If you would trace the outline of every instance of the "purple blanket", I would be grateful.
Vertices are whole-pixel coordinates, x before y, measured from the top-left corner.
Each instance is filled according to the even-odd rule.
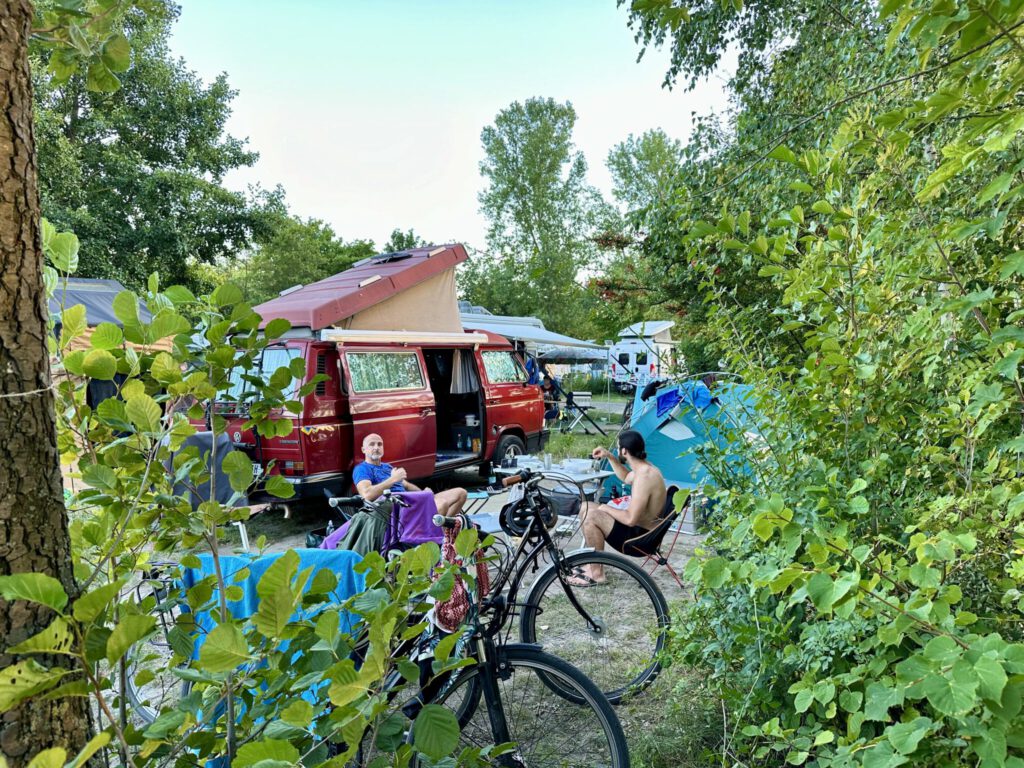
[[[441,543],[443,539],[443,530],[433,524],[432,518],[437,512],[433,494],[429,491],[396,493],[392,495],[402,497],[410,506],[406,508],[400,508],[398,516],[393,514],[389,517],[382,548],[385,552],[400,544],[409,547],[430,541]],[[321,549],[336,549],[338,543],[348,532],[352,522],[350,519],[329,535],[321,544]]]

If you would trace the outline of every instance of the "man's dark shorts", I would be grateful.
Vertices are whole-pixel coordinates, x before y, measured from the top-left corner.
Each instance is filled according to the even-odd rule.
[[[611,530],[606,537],[606,543],[618,551],[622,552],[624,548],[625,544],[629,540],[648,533],[650,529],[639,526],[626,525],[615,519]]]

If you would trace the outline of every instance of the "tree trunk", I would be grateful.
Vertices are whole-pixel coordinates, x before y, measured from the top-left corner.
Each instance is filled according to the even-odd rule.
[[[0,0],[0,574],[39,572],[58,578],[73,598],[75,591],[59,461],[47,337],[47,312],[42,276],[43,258],[40,241],[40,213],[33,129],[31,81],[27,49],[33,14],[29,0]],[[86,698],[69,698],[52,701],[30,700],[0,717],[0,751],[14,767],[26,764],[34,753],[51,746],[63,746],[72,757],[88,741],[90,725]],[[7,603],[0,597],[0,669],[17,660],[3,650],[43,630],[53,618],[52,611],[22,602]],[[62,658],[42,660],[49,666],[68,662]]]

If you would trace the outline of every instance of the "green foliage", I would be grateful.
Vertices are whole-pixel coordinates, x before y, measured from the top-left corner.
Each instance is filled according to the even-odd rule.
[[[586,163],[571,141],[577,115],[571,104],[535,97],[523,103],[515,102],[497,114],[494,124],[485,128],[481,135],[485,156],[479,168],[488,186],[479,195],[481,211],[488,219],[488,254],[475,256],[459,273],[460,287],[465,298],[498,314],[537,316],[552,330],[587,338],[588,297],[577,279],[582,269],[595,260],[596,250],[589,238],[603,227],[602,220],[611,214],[597,192],[585,183]]]
[[[701,316],[707,335],[759,394],[765,443],[749,456],[756,469],[747,480],[723,474],[705,551],[687,569],[700,594],[678,629],[677,658],[703,668],[736,726],[720,749],[728,759],[763,765],[1020,765],[1024,756],[1020,630],[1022,410],[1020,253],[1024,244],[1024,127],[1019,96],[1024,86],[1024,6],[1019,2],[948,6],[896,1],[881,8],[843,6],[846,31],[829,36],[811,22],[837,10],[833,4],[799,6],[767,21],[764,4],[734,11],[722,3],[691,13],[693,28],[665,26],[666,3],[634,3],[633,8],[678,48],[740,29],[740,41],[791,36],[752,89],[737,96],[732,137],[705,122],[686,149],[683,185],[671,201],[645,212],[651,227],[643,252],[668,277],[653,291]],[[699,72],[703,53],[699,46],[679,59],[687,72]]]
[[[213,404],[227,400],[240,373],[252,370],[263,350],[290,327],[286,321],[271,321],[261,333],[260,321],[237,287],[227,282],[203,297],[176,286],[162,291],[154,275],[141,295],[126,290],[114,302],[114,312],[124,324],[123,339],[108,331],[86,337],[80,309],[65,306],[59,315],[65,320],[62,337],[53,341],[60,450],[64,464],[76,472],[80,490],[70,498],[72,563],[81,592],[71,596],[50,576],[22,572],[0,578],[0,594],[8,601],[26,601],[49,607],[54,616],[48,628],[2,652],[19,657],[0,673],[0,713],[34,696],[89,696],[97,706],[99,733],[75,759],[77,765],[99,750],[120,764],[157,768],[185,753],[190,763],[228,757],[234,765],[348,765],[364,733],[376,734],[376,745],[401,765],[420,753],[442,762],[456,746],[459,728],[447,708],[427,708],[409,746],[402,742],[409,723],[383,693],[386,678],[399,669],[417,668],[399,647],[403,638],[414,637],[425,597],[453,579],[452,566],[437,567],[439,547],[428,543],[386,563],[380,556],[365,557],[359,566],[368,588],[340,605],[331,595],[339,579],[328,571],[299,570],[299,555],[288,551],[273,563],[255,584],[260,606],[250,620],[233,619],[227,604],[242,593],[220,565],[225,527],[248,516],[244,495],[258,479],[272,495],[289,496],[293,488],[277,473],[254,478],[252,461],[242,451],[207,457],[182,444],[207,418],[216,434],[228,426]],[[282,367],[267,381],[249,377],[245,426],[266,437],[291,433],[291,420],[280,416],[296,371]],[[191,692],[179,701],[167,701],[155,722],[143,728],[122,696],[126,675],[141,685],[157,676],[190,681]],[[154,563],[172,560],[183,568],[195,565],[200,552],[212,555],[215,571],[179,596],[174,588],[155,595],[136,587]],[[50,245],[69,241],[48,223],[43,226],[47,282],[60,298],[68,260]],[[210,498],[218,498],[210,465],[221,460],[232,490],[228,503],[204,501],[194,509],[189,494],[210,482]],[[117,396],[89,408],[84,395],[87,375],[110,378],[119,373]],[[193,659],[197,613],[208,613],[215,623]],[[67,753],[57,748],[37,755],[32,765],[64,765]],[[187,608],[173,625],[157,621],[158,599],[162,610],[173,604]],[[362,639],[369,643],[358,669],[351,653]],[[154,661],[150,639],[168,648],[169,655]],[[139,320],[140,301],[152,315],[150,323]],[[354,616],[356,629],[345,631],[342,616]],[[340,755],[329,764],[330,743]],[[173,565],[168,576],[172,583],[180,576]],[[71,657],[71,669],[53,663]],[[476,760],[471,749],[459,759]]]
[[[243,288],[250,301],[258,303],[277,296],[281,291],[294,286],[309,284],[334,275],[347,269],[354,263],[377,253],[374,244],[366,240],[357,240],[347,243],[336,235],[330,225],[315,219],[302,220],[281,210],[266,218],[267,235],[261,237],[257,247],[250,257],[238,263],[233,276]]]
[[[55,2],[38,23],[55,27],[54,32],[33,37],[33,58],[49,62],[49,70],[35,67],[35,120],[42,213],[60,227],[73,230],[83,242],[79,275],[115,279],[134,289],[142,288],[148,275],[158,270],[166,281],[200,287],[193,273],[196,266],[237,254],[265,231],[264,199],[249,199],[220,185],[227,171],[254,163],[258,155],[246,149],[243,141],[224,133],[234,94],[223,74],[208,85],[170,53],[168,41],[178,10],[169,0],[151,0],[145,3]],[[74,42],[80,39],[77,28],[106,32],[106,43],[95,37],[88,55],[82,46],[55,46],[51,36],[69,34]],[[104,7],[91,21],[78,17],[63,25],[52,14],[69,14],[99,5]],[[85,72],[76,67],[91,60]],[[107,66],[115,65],[116,79]]]

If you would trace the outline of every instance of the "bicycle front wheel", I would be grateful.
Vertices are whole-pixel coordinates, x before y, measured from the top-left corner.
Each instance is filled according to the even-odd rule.
[[[642,568],[621,556],[606,551],[580,551],[563,558],[561,568],[554,565],[540,575],[530,589],[520,618],[520,637],[523,642],[540,644],[545,650],[573,664],[595,683],[612,704],[618,704],[627,693],[640,691],[656,679],[661,667],[658,656],[664,646],[670,621],[667,603],[656,583]],[[596,569],[605,576],[602,582],[586,586],[572,586],[569,582],[588,583],[584,575]],[[569,598],[569,591],[590,620],[584,617]]]
[[[497,678],[497,691],[510,739],[515,745],[512,752],[492,758],[490,764],[497,766],[528,766],[532,768],[626,768],[630,765],[627,744],[615,711],[594,684],[572,665],[537,648],[513,644],[496,648],[496,659],[467,668],[432,703],[448,707],[455,713],[462,726],[458,751],[468,747],[484,749],[496,744],[487,704],[480,693],[484,683],[480,676],[492,669]],[[571,699],[553,692],[550,681],[556,681],[558,686],[573,693]]]

